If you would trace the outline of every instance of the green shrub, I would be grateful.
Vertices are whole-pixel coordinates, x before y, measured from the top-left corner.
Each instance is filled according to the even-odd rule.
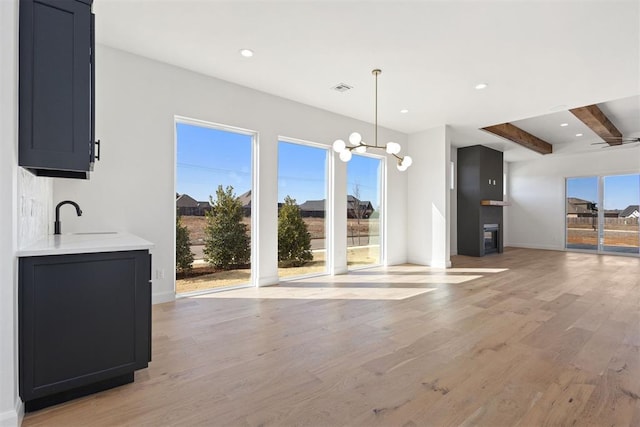
[[[295,200],[286,195],[283,205],[280,210],[278,218],[278,256],[279,266],[284,267],[298,267],[313,259],[310,240],[311,240],[306,224],[301,217],[300,210]]]
[[[194,259],[194,255],[190,249],[191,245],[188,228],[182,224],[180,215],[176,215],[176,271],[183,273],[191,270]]]
[[[216,194],[216,201],[210,196],[212,211],[206,213],[205,244],[204,250],[205,260],[211,265],[218,269],[229,270],[246,266],[250,261],[250,239],[247,233],[247,226],[242,223],[243,213],[242,205],[233,192],[233,186],[227,186],[225,190],[219,184]]]

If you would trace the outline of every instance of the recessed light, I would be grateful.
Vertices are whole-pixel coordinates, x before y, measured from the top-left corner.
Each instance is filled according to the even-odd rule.
[[[488,86],[488,84],[484,83],[479,83],[475,85],[475,89],[477,90],[481,90],[487,88]]]
[[[568,125],[568,123],[561,123],[560,126],[563,127],[567,127]]]
[[[254,52],[252,50],[248,49],[242,49],[238,52],[244,57],[246,57],[248,58],[253,56],[254,54]]]
[[[409,110],[407,109],[402,109],[401,108],[400,113],[405,114],[409,112]]]
[[[583,136],[583,134],[582,133],[578,133],[574,136],[579,137]]]

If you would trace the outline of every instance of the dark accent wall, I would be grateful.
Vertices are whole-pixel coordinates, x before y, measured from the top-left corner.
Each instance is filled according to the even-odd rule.
[[[501,206],[481,206],[481,200],[503,200],[503,153],[480,145],[458,148],[457,230],[458,238],[458,255],[484,256],[484,237],[483,228],[484,224],[498,224],[500,229],[498,235],[499,243],[498,252],[503,252],[503,214]]]

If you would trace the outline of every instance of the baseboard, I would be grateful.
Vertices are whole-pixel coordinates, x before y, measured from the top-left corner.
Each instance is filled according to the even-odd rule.
[[[156,293],[152,294],[152,304],[157,304],[176,301],[175,300],[175,293],[173,292],[164,292],[160,293]]]
[[[437,268],[451,268],[452,265],[450,260],[431,260],[432,261],[428,264],[430,267]]]
[[[0,427],[17,427],[21,425],[24,414],[24,405],[22,401],[18,398],[17,399],[16,407],[12,410],[7,411],[0,413]]]
[[[348,267],[340,267],[342,268],[337,268],[330,274],[333,275],[339,275],[346,274],[349,272]]]
[[[433,260],[427,261],[423,260],[409,259],[407,262],[410,264],[426,266],[434,268],[451,268],[452,264],[450,259],[444,260]]]
[[[427,266],[429,265],[429,262],[426,260],[422,259],[418,259],[409,257],[407,260],[407,263],[410,264],[416,265]]]
[[[259,279],[258,283],[258,287],[274,286],[275,285],[279,284],[279,277],[277,276],[270,276],[272,277],[268,277]]]
[[[504,245],[505,248],[508,247],[518,248],[533,249],[547,250],[562,251],[566,248],[560,247],[548,245],[526,244],[527,243],[522,244],[518,243],[510,243]]]

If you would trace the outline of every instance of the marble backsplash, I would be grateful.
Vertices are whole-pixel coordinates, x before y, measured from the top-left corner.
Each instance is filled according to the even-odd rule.
[[[53,191],[51,178],[38,177],[22,168],[18,168],[18,247],[23,248],[53,232],[53,204],[52,195]]]

